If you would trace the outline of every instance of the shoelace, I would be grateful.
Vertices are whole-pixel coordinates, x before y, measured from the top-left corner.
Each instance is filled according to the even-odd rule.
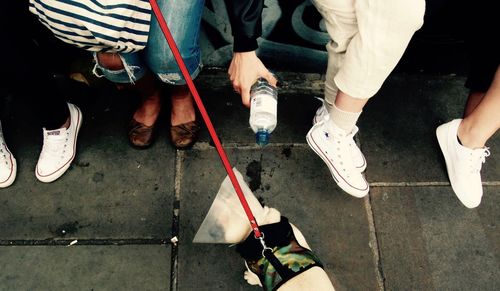
[[[69,136],[69,130],[66,130],[65,133],[58,135],[51,135],[45,134],[44,138],[43,147],[40,156],[43,158],[63,158],[63,154],[65,153]]]
[[[342,155],[346,157],[343,161],[339,163],[341,165],[342,169],[346,174],[347,177],[351,177],[351,173],[356,173],[354,164],[352,162],[350,149],[352,145],[353,141],[353,136],[358,132],[355,130],[348,134],[334,134],[334,141],[335,145],[334,146],[336,150],[337,154],[336,154],[339,159],[342,159]],[[343,147],[340,145],[345,144]]]
[[[314,98],[318,100],[322,103],[322,106],[318,109],[316,113],[315,118],[319,118],[325,121],[327,121],[329,119],[329,115],[327,112],[325,105],[324,106],[325,102],[324,99],[315,96]],[[349,146],[352,148],[356,146],[354,139],[354,135],[359,131],[359,127],[355,127],[351,133],[346,136],[351,139],[349,141]]]
[[[472,161],[471,168],[472,173],[477,173],[481,171],[482,165],[486,161],[486,157],[489,157],[491,153],[488,146],[483,149],[484,150],[471,152],[471,163]]]
[[[0,157],[2,160],[2,165],[4,164],[8,167],[9,165],[6,153],[6,147],[5,143],[1,142],[0,147]]]

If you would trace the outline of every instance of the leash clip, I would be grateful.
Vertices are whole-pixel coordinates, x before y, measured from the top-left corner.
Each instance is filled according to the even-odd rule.
[[[257,237],[255,238],[259,239],[260,242],[263,248],[262,253],[262,257],[266,257],[265,255],[265,251],[267,250],[271,251],[271,253],[273,252],[272,248],[268,247],[265,242],[264,237],[264,233],[261,232],[261,236],[257,238]]]

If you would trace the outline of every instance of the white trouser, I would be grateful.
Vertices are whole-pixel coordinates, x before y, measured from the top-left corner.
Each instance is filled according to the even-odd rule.
[[[327,44],[328,58],[328,65],[325,86],[325,98],[330,108],[335,99],[338,89],[354,98],[367,99],[375,95],[402,56],[413,34],[422,26],[425,9],[425,0],[311,0],[322,15],[331,41]]]

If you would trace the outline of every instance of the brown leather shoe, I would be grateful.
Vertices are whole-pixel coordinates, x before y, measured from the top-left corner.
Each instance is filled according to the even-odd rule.
[[[195,121],[186,123],[175,126],[171,126],[170,130],[171,140],[172,144],[178,149],[183,149],[191,147],[196,141],[198,137],[198,133],[200,128]]]
[[[128,135],[130,143],[135,147],[139,149],[144,149],[150,146],[154,139],[155,133],[155,129],[156,123],[151,126],[146,126],[145,124],[138,122],[133,117],[128,126]]]

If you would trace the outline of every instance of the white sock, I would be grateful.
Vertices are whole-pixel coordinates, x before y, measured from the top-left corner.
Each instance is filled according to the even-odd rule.
[[[332,108],[330,112],[330,118],[335,125],[349,133],[351,132],[356,124],[358,119],[363,111],[357,112],[350,112],[344,111],[340,109],[334,104],[332,104]]]
[[[325,107],[326,107],[328,112],[330,112],[332,109],[334,105],[335,100],[338,93],[338,89],[332,87],[327,84],[325,84],[325,97],[324,99],[325,103]]]

